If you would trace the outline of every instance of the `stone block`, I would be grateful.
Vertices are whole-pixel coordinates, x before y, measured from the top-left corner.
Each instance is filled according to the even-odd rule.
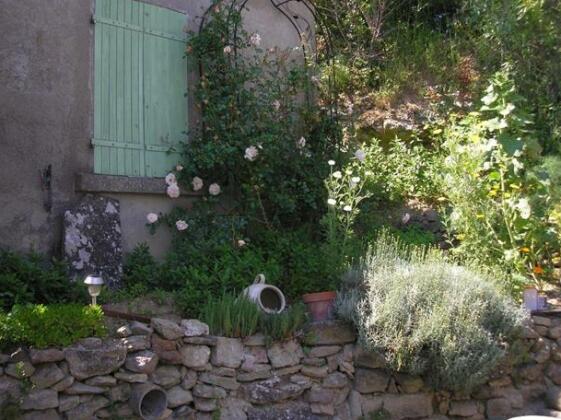
[[[359,392],[364,394],[371,393],[380,392],[384,392],[388,386],[390,377],[382,370],[370,369],[365,369],[361,368],[356,370],[354,381],[354,388]]]
[[[244,348],[240,339],[232,338],[218,337],[215,345],[212,350],[211,361],[214,366],[220,367],[220,366],[232,368],[239,368],[243,360]]]

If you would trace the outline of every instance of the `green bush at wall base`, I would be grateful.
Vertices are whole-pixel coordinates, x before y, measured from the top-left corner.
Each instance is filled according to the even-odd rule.
[[[39,348],[54,346],[67,346],[82,338],[95,336],[100,337],[106,334],[105,326],[103,320],[103,312],[99,306],[85,306],[77,304],[54,304],[52,305],[38,305],[14,306],[11,312],[7,314],[0,314],[0,347],[6,347],[10,345],[28,345]]]
[[[21,255],[11,251],[0,250],[0,308],[8,312],[14,304],[20,304],[35,303],[40,304],[59,303],[77,301],[87,302],[87,294],[83,285],[71,281],[67,272],[67,267],[63,262],[51,261],[36,253]]]

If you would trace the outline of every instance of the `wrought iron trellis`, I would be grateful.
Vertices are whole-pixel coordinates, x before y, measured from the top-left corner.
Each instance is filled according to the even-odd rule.
[[[317,12],[312,0],[268,0],[271,5],[284,16],[292,28],[296,32],[299,39],[304,60],[306,64],[312,55],[317,64],[319,57],[317,46],[317,37],[318,31],[314,28],[319,26],[325,39],[325,61],[329,63],[331,71],[328,78],[328,85],[331,105],[329,111],[332,116],[337,115],[337,96],[334,91],[334,65],[333,46],[331,34],[328,27],[320,14]],[[210,5],[202,15],[198,30],[199,33],[203,30],[212,9],[218,5],[226,5],[231,11],[242,12],[246,6],[249,0],[218,0]],[[303,14],[295,12],[290,8],[290,4],[300,4],[309,12],[313,19],[313,22],[309,22],[307,18]],[[314,38],[314,42],[310,49],[310,43],[304,41],[305,34],[308,39]],[[199,76],[203,76],[204,70],[199,62]],[[236,37],[238,28],[236,23],[234,26],[234,37]],[[303,30],[299,25],[301,21],[307,27]],[[237,53],[235,44],[234,46],[234,55]]]

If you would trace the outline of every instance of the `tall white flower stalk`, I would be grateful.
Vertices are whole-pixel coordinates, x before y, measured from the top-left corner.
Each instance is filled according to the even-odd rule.
[[[354,162],[341,170],[335,169],[330,160],[330,175],[325,181],[325,186],[328,193],[328,211],[324,219],[324,223],[326,230],[328,243],[332,246],[337,248],[346,254],[349,240],[354,236],[354,223],[359,213],[359,203],[370,195],[364,192],[364,179],[360,162]]]

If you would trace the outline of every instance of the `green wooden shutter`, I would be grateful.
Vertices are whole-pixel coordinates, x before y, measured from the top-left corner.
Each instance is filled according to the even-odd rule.
[[[186,129],[187,113],[187,102],[185,97],[187,78],[186,62],[183,58],[185,35],[184,31],[185,14],[131,0],[96,0],[94,126],[94,171],[101,174],[160,177],[165,175],[178,160],[178,153],[168,153],[171,148],[182,140]]]

